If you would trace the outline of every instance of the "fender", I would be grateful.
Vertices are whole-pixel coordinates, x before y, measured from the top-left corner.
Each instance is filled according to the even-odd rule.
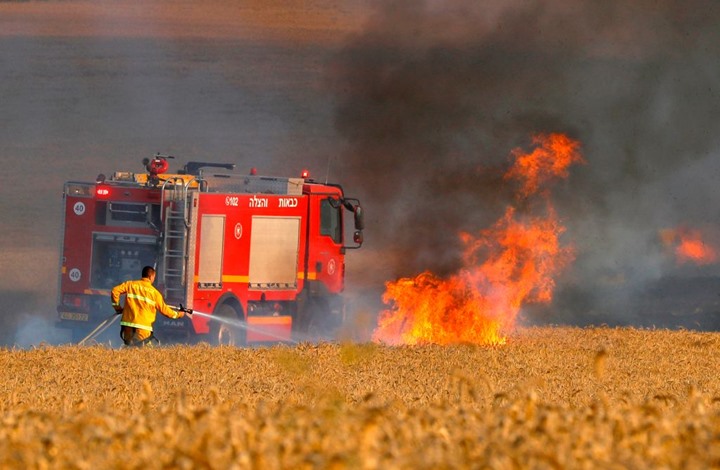
[[[242,304],[242,303],[234,293],[230,292],[226,292],[219,298],[213,310],[213,314],[224,304],[230,305],[241,315],[243,320],[247,320],[247,306]]]

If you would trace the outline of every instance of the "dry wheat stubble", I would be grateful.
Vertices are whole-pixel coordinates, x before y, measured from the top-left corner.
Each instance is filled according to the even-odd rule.
[[[626,329],[533,328],[516,332],[505,345],[489,347],[466,345],[391,348],[372,344],[304,344],[261,349],[213,348],[205,346],[113,350],[102,347],[43,347],[30,350],[0,350],[4,379],[0,384],[0,466],[15,468],[232,468],[396,468],[481,467],[502,468],[633,467],[706,468],[720,465],[720,382],[714,377],[720,361],[720,338],[717,334]]]

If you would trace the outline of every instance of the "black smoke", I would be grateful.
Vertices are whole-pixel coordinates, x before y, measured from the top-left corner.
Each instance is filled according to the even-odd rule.
[[[444,2],[407,0],[381,4],[360,33],[353,36],[331,63],[330,76],[337,102],[335,126],[348,145],[343,162],[366,204],[370,224],[367,247],[388,265],[383,275],[413,275],[427,268],[444,274],[458,267],[458,230],[479,230],[495,220],[513,193],[502,178],[512,148],[529,146],[532,134],[561,131],[580,141],[587,165],[572,169],[570,178],[554,190],[558,211],[568,229],[564,238],[577,248],[577,261],[560,281],[556,302],[549,310],[528,312],[535,319],[573,323],[662,324],[667,312],[643,302],[668,278],[681,279],[662,295],[685,295],[687,311],[693,309],[697,298],[717,295],[681,287],[694,279],[718,276],[717,266],[679,266],[658,237],[659,230],[684,224],[701,229],[717,242],[720,160],[720,3],[713,1],[513,1],[482,2],[455,0]]]
[[[0,38],[0,258],[0,326],[4,343],[14,344],[12,331],[26,312],[54,319],[63,182],[72,179],[92,181],[99,172],[142,171],[141,160],[158,152],[178,156],[177,167],[190,160],[229,162],[267,174],[289,176],[309,167],[315,177],[342,183],[349,195],[360,197],[367,210],[366,243],[360,251],[347,251],[348,290],[367,283],[377,299],[384,281],[430,268],[442,275],[458,266],[457,230],[477,231],[495,221],[514,192],[502,179],[512,148],[529,146],[532,133],[565,132],[582,142],[587,165],[571,169],[570,179],[554,188],[557,209],[568,228],[565,238],[576,246],[579,258],[560,282],[554,309],[533,316],[578,323],[604,318],[641,323],[645,311],[631,305],[634,298],[662,298],[662,290],[689,292],[681,298],[712,297],[711,283],[691,282],[718,276],[716,266],[677,265],[658,239],[658,230],[681,225],[711,231],[717,226],[720,126],[719,4],[714,1],[457,1],[379,1],[361,30],[339,43],[313,38],[311,24],[305,41],[246,36],[241,10],[231,6],[223,16],[237,22],[239,36],[215,37],[213,32],[234,30],[229,24],[207,25],[208,37],[188,34],[161,15],[116,16],[99,8],[81,14],[75,28],[55,28],[67,16],[39,18],[17,11],[35,2],[11,6],[16,16],[2,16]],[[353,0],[336,7],[340,16],[366,11],[365,0]],[[335,32],[314,33],[326,39]]]

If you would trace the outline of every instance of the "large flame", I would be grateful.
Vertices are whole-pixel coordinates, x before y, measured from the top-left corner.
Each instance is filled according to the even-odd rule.
[[[404,278],[387,283],[383,301],[390,307],[381,313],[373,340],[390,344],[415,344],[424,343],[447,344],[462,342],[481,344],[501,344],[505,342],[505,332],[512,328],[522,305],[529,302],[549,302],[552,298],[557,274],[573,259],[573,249],[568,246],[563,247],[559,239],[564,230],[549,200],[547,185],[553,180],[566,177],[570,164],[582,162],[578,143],[561,134],[537,135],[533,141],[536,147],[531,153],[513,152],[514,161],[505,178],[519,180],[518,196],[525,201],[530,197],[539,199],[542,215],[520,215],[515,207],[508,207],[503,217],[490,228],[481,231],[476,235],[461,232],[460,237],[464,245],[463,269],[444,280],[427,271],[413,278]]]

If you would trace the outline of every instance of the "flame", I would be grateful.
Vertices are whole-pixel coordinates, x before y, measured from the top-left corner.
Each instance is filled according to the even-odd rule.
[[[523,154],[520,149],[515,149],[512,153],[516,158],[515,163],[505,175],[506,179],[516,178],[525,181],[520,189],[518,195],[526,198],[536,193],[555,177],[567,178],[569,166],[574,163],[579,163],[583,161],[579,151],[579,142],[573,140],[562,134],[550,134],[549,136],[539,135],[533,137],[533,143],[538,146],[530,154]]]
[[[679,229],[668,229],[661,231],[661,239],[666,246],[674,246],[674,251],[678,264],[692,262],[698,265],[702,265],[711,264],[717,261],[717,252],[715,248],[704,241],[704,237],[700,230],[681,228]]]
[[[507,179],[519,179],[518,197],[537,196],[542,203],[542,215],[520,215],[515,207],[509,206],[502,217],[490,228],[479,231],[476,235],[464,232],[459,235],[464,246],[462,270],[444,279],[426,271],[413,278],[403,278],[396,281],[387,282],[383,300],[389,308],[381,312],[372,340],[389,344],[450,344],[454,343],[505,344],[505,332],[512,328],[522,305],[531,302],[551,302],[555,286],[555,277],[575,258],[572,247],[560,245],[560,237],[564,230],[550,202],[545,186],[554,179],[567,177],[569,165],[582,162],[578,143],[561,134],[538,135],[532,140],[536,147],[529,155],[513,150],[514,163],[505,175]]]

